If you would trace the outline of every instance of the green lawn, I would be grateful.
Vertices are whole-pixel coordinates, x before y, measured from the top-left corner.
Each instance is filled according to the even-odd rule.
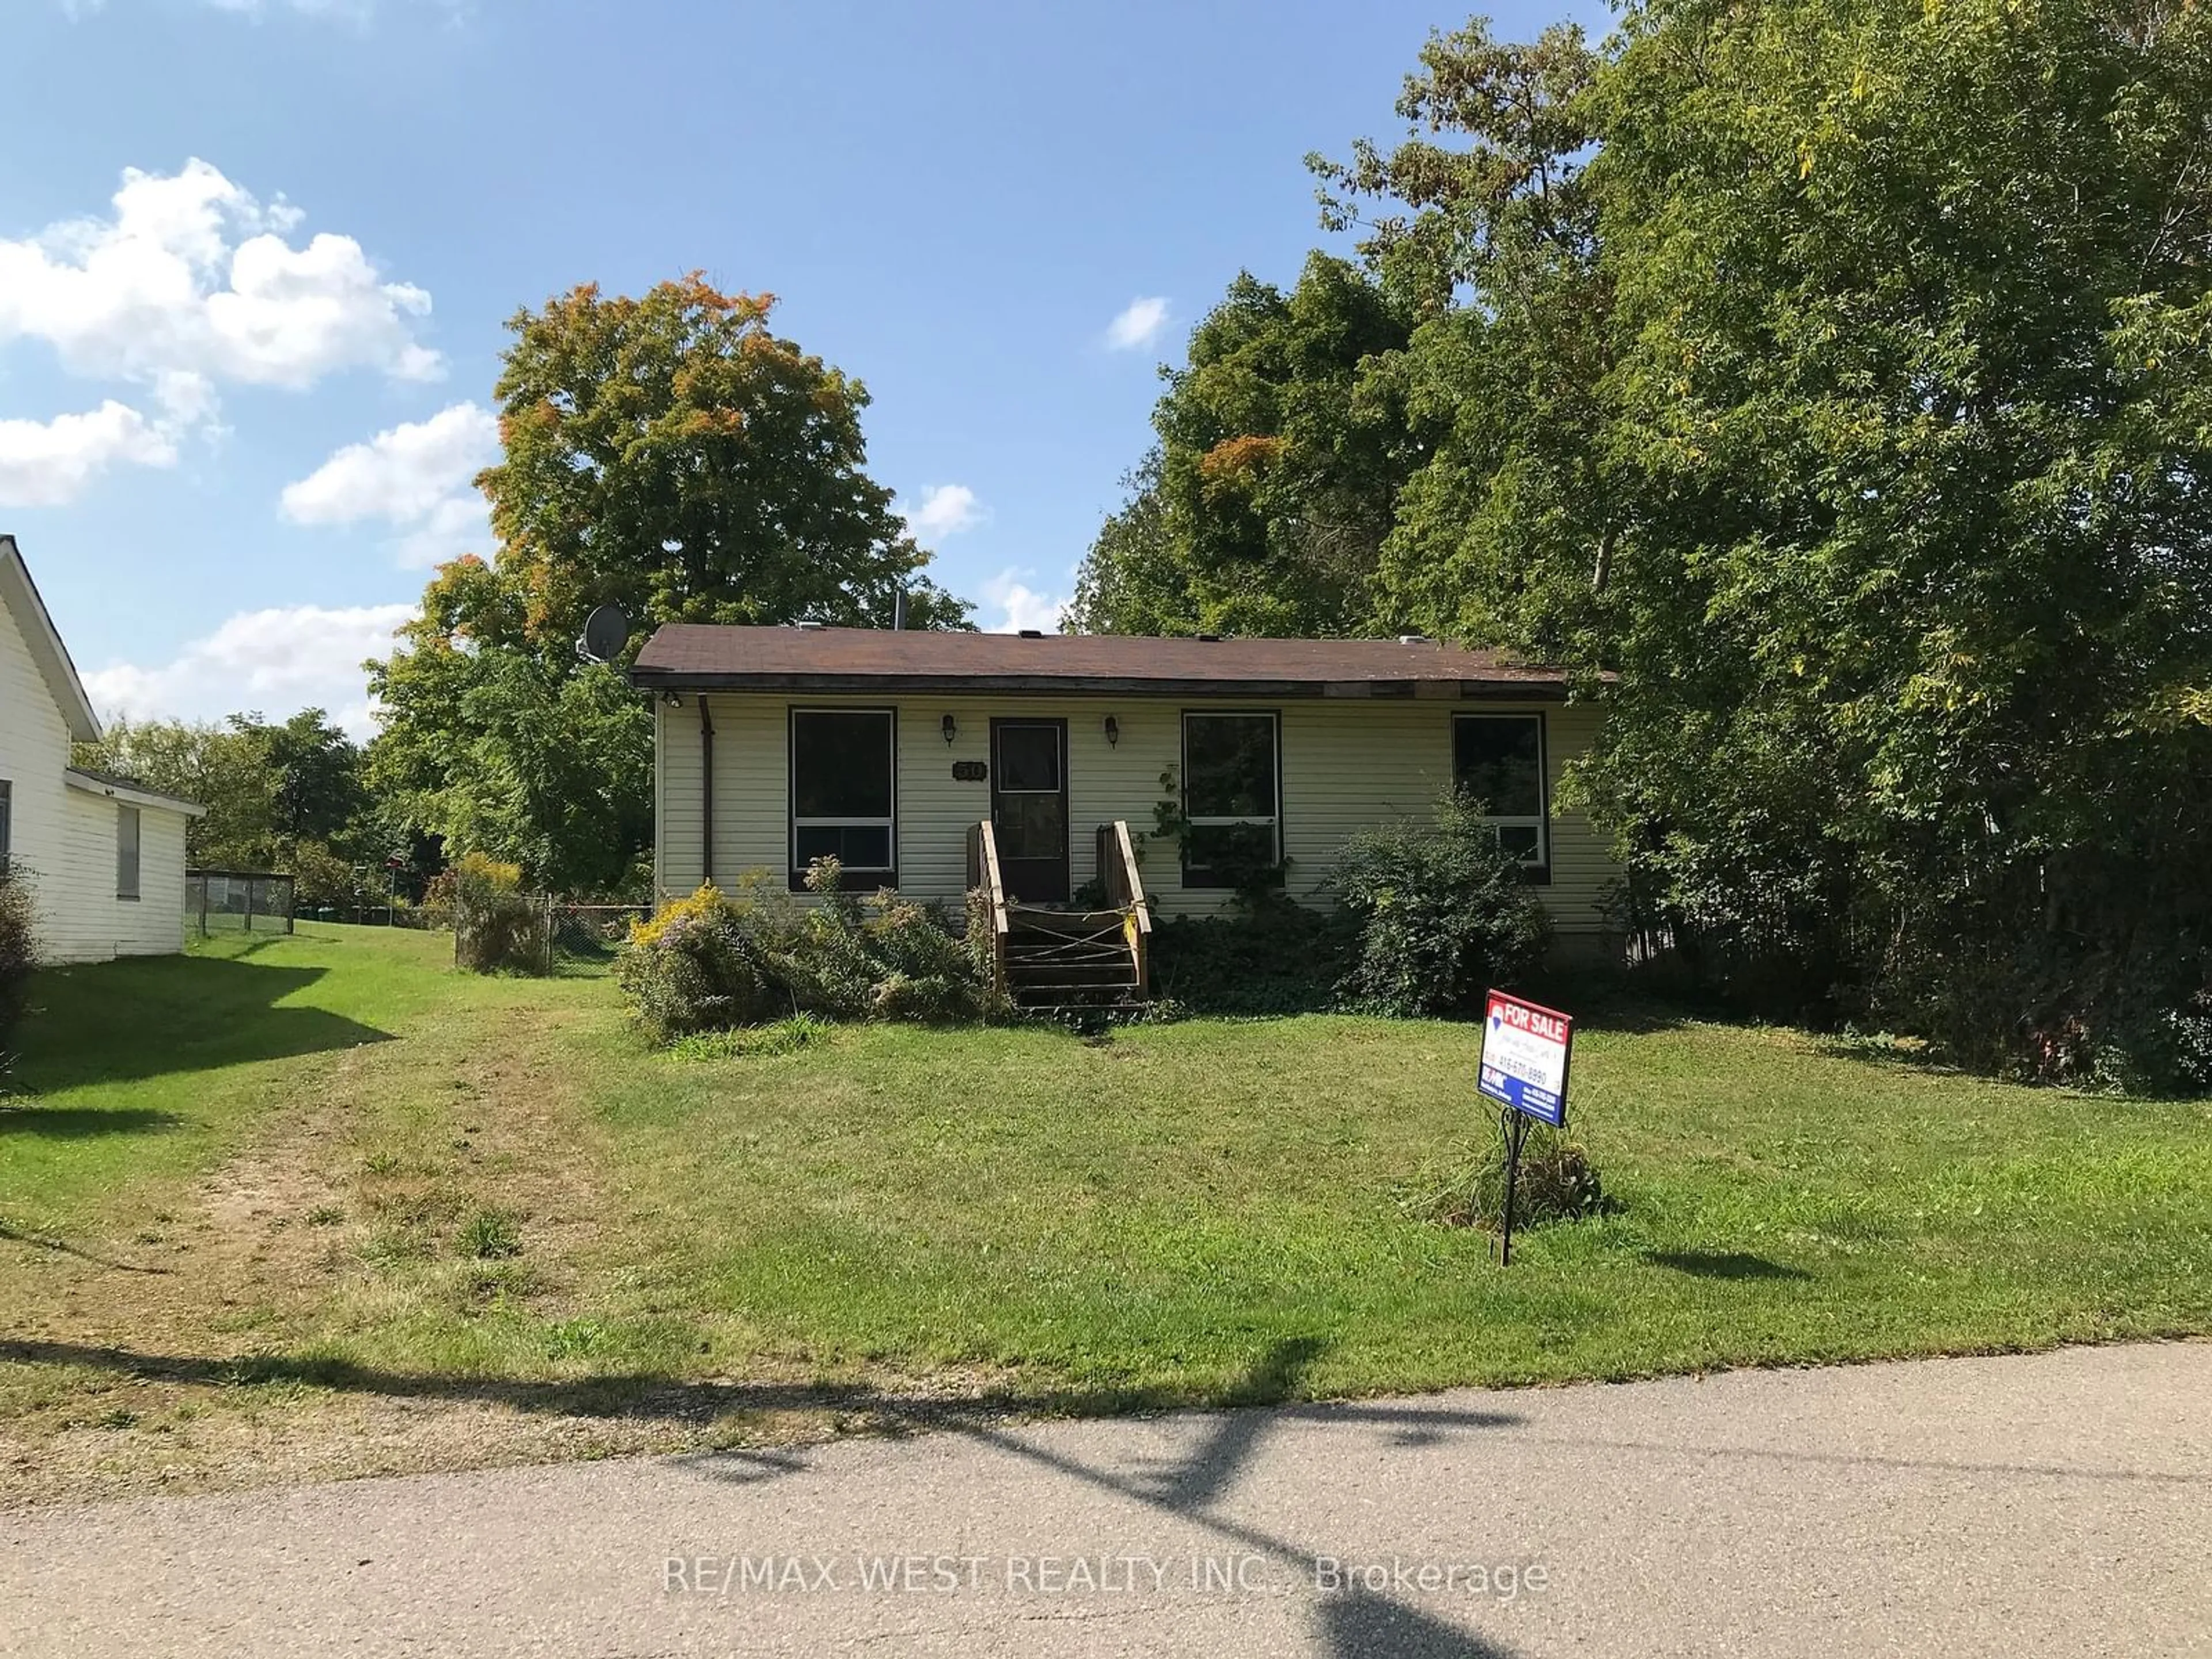
[[[2010,1087],[1827,1049],[1800,1034],[1654,1018],[1599,1019],[1577,1037],[1574,1112],[1616,1209],[1523,1235],[1511,1270],[1492,1266],[1489,1238],[1410,1218],[1397,1195],[1497,1133],[1471,1089],[1479,1033],[1469,1027],[1323,1017],[1132,1028],[1095,1043],[1055,1030],[847,1029],[796,1053],[702,1060],[648,1052],[626,1029],[605,979],[480,980],[452,974],[440,939],[324,927],[293,939],[50,976],[18,1082],[39,1095],[0,1111],[0,1288],[19,1340],[1,1350],[0,1421],[82,1426],[70,1391],[118,1372],[188,1385],[238,1374],[315,1389],[547,1404],[758,1379],[1002,1395],[1072,1408],[1609,1376],[2212,1331],[2212,1112],[2203,1103],[2120,1102]]]

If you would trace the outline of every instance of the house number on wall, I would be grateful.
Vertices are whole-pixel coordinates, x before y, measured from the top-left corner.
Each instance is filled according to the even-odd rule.
[[[975,760],[962,760],[952,763],[951,775],[955,781],[979,782],[988,781],[988,769],[985,762]]]

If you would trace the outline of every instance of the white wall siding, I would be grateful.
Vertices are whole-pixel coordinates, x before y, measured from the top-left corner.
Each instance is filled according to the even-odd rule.
[[[1139,836],[1153,831],[1156,804],[1180,790],[1181,716],[1186,709],[1267,709],[1280,718],[1284,831],[1291,896],[1312,902],[1347,835],[1397,817],[1425,815],[1451,780],[1453,713],[1541,712],[1546,721],[1547,784],[1555,797],[1565,766],[1589,748],[1601,716],[1595,706],[1431,700],[1324,699],[1284,702],[1083,697],[817,697],[713,693],[714,875],[726,887],[746,870],[768,870],[781,882],[787,865],[787,717],[792,708],[890,708],[897,710],[897,875],[903,893],[957,903],[965,886],[965,829],[989,814],[990,784],[953,780],[954,762],[988,760],[991,718],[1063,718],[1067,721],[1072,883],[1079,886],[1094,876],[1096,826],[1121,818]],[[680,707],[658,704],[656,873],[665,896],[690,892],[701,880],[702,817],[697,694],[684,694]],[[1582,815],[1559,811],[1551,813],[1551,884],[1543,895],[1563,935],[1596,935],[1606,929],[1598,897],[1616,869],[1601,837]],[[1184,890],[1174,844],[1153,842],[1142,870],[1146,888],[1166,915],[1218,910],[1230,896],[1216,890]],[[1103,720],[1111,713],[1119,724],[1119,744],[1107,743]],[[949,712],[957,723],[955,742],[945,743],[940,721]]]
[[[182,949],[185,814],[148,806],[141,808],[141,899],[133,902],[116,896],[117,802],[70,787],[64,779],[71,750],[67,727],[10,610],[0,605],[0,777],[11,784],[11,861],[21,871],[32,894],[40,959],[58,963],[106,960],[118,955],[173,953]]]
[[[70,756],[68,729],[10,609],[0,603],[0,778],[11,783],[11,857],[32,892],[40,952],[46,961],[78,960],[59,926],[68,909],[62,901],[69,877],[66,851],[70,829],[64,775]]]

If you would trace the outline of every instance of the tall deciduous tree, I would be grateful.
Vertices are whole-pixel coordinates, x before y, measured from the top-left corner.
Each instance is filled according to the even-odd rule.
[[[1152,417],[1159,444],[1128,481],[1130,501],[1103,528],[1079,572],[1073,621],[1088,631],[1310,635],[1364,632],[1373,624],[1372,585],[1380,548],[1391,526],[1395,493],[1415,459],[1405,416],[1389,382],[1362,383],[1364,364],[1406,343],[1407,321],[1380,287],[1354,265],[1316,253],[1290,294],[1243,274],[1193,332],[1187,366],[1173,372]]]
[[[1529,49],[1498,48],[1479,30],[1433,41],[1401,108],[1428,129],[1389,155],[1366,149],[1327,175],[1344,195],[1391,203],[1370,250],[1384,278],[1443,308],[1393,368],[1458,407],[1454,435],[1407,492],[1382,570],[1385,590],[1431,624],[1622,672],[1608,738],[1585,781],[1678,929],[1744,962],[1787,960],[1879,1014],[1935,1031],[1974,1057],[2080,1067],[2114,1045],[2148,1066],[2212,1036],[2202,1000],[2212,938],[2212,742],[2203,694],[2212,672],[2212,427],[2203,418],[2212,292],[2212,19],[2201,9],[2112,0],[1793,0],[1747,9],[1717,0],[1665,0],[1633,9],[1602,53],[1555,34]]]
[[[718,292],[695,276],[630,299],[583,287],[511,319],[514,338],[499,384],[504,458],[480,477],[500,544],[495,562],[468,557],[438,571],[392,657],[370,668],[386,725],[371,748],[371,781],[406,823],[458,850],[483,850],[525,865],[532,879],[563,889],[609,889],[631,883],[651,832],[650,713],[619,672],[653,627],[671,621],[888,626],[902,589],[910,627],[964,627],[968,607],[933,584],[888,491],[866,476],[860,419],[866,388],[769,330],[770,299]],[[586,615],[599,604],[620,605],[634,624],[629,652],[612,666],[580,663],[574,645]]]

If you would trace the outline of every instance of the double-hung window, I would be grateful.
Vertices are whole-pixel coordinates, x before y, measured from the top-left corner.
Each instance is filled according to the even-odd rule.
[[[843,866],[844,884],[857,890],[896,885],[896,713],[888,709],[794,709],[789,714],[789,769],[790,885],[800,891],[808,866],[817,858],[835,857]]]
[[[1487,821],[1497,828],[1503,849],[1540,876],[1549,869],[1549,853],[1544,721],[1541,714],[1457,714],[1453,726],[1455,787],[1480,805]]]
[[[117,898],[136,901],[141,897],[141,810],[134,805],[118,805]]]
[[[1182,717],[1183,810],[1188,824],[1182,847],[1184,885],[1195,888],[1245,885],[1258,871],[1280,872],[1283,859],[1278,717],[1270,712],[1243,713],[1186,712]]]

